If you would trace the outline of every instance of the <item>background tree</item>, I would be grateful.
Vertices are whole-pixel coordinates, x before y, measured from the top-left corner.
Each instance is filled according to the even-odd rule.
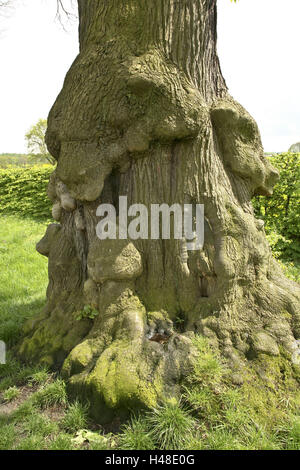
[[[27,146],[28,152],[31,157],[33,161],[46,161],[53,165],[57,164],[55,160],[48,151],[45,141],[45,135],[47,127],[47,119],[39,119],[37,123],[31,127],[29,131],[27,132],[25,137],[27,142]]]
[[[0,20],[6,19],[11,13],[13,9],[13,5],[14,6],[11,0],[0,0]],[[1,26],[0,32],[2,35],[2,23]]]
[[[56,0],[56,18],[61,25],[65,27],[66,22],[74,20],[77,17],[74,13],[75,8],[74,6],[75,0]],[[8,15],[17,4],[16,0],[0,0],[0,16],[4,16]]]
[[[80,395],[91,402],[91,413],[102,423],[138,407],[153,406],[164,397],[178,394],[182,380],[189,373],[194,356],[193,335],[198,333],[207,337],[213,346],[223,354],[234,375],[243,381],[248,364],[271,384],[273,371],[281,354],[290,355],[300,332],[299,287],[286,279],[273,259],[265,235],[263,221],[255,218],[251,200],[254,195],[270,195],[279,175],[264,156],[260,135],[255,121],[229,94],[221,72],[216,49],[216,31],[217,11],[215,0],[112,0],[106,3],[95,0],[79,0],[80,52],[67,75],[63,88],[50,113],[46,139],[49,151],[59,161],[49,183],[48,194],[53,203],[53,215],[60,223],[51,225],[37,247],[39,252],[49,257],[49,282],[46,310],[27,324],[26,338],[18,351],[24,360],[45,362],[52,367],[61,368],[71,394]],[[205,204],[205,243],[203,249],[186,254],[186,240],[99,240],[96,235],[96,209],[100,203],[112,203],[118,208],[119,195],[128,195],[128,204],[143,203],[150,209],[152,203]],[[290,364],[288,373],[292,383],[295,374]]]
[[[3,9],[7,9],[7,8],[12,6],[12,4],[11,0],[2,1],[4,0],[0,1],[0,9],[2,9],[2,13],[3,13]]]
[[[254,201],[254,205],[257,216],[265,221],[266,232],[274,251],[283,259],[300,262],[300,239],[299,235],[300,231],[300,154],[288,152],[286,153],[278,154],[268,157],[270,161],[280,172],[280,180],[274,188],[273,197],[257,196]]]

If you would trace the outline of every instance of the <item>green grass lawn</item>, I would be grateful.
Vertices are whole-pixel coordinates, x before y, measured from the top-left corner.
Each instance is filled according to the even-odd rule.
[[[278,381],[275,389],[265,387],[250,374],[242,386],[236,386],[229,381],[227,368],[216,352],[212,351],[204,338],[195,337],[195,345],[199,352],[193,373],[182,387],[182,396],[180,401],[173,400],[167,401],[156,408],[138,416],[134,416],[114,434],[90,421],[88,415],[88,403],[69,402],[66,391],[66,385],[60,377],[37,365],[21,365],[9,351],[6,365],[0,365],[0,449],[40,450],[95,449],[99,450],[122,449],[130,450],[173,449],[177,450],[228,449],[278,449],[300,450],[300,416],[299,412],[300,394],[294,391],[288,392],[283,382],[289,378],[280,372],[287,365],[283,362],[278,365]],[[0,224],[0,339],[4,340],[10,349],[21,337],[23,321],[39,312],[44,305],[47,282],[47,260],[35,252],[35,244],[44,235],[46,222],[38,222],[13,216],[1,216]],[[299,279],[299,267],[290,265],[286,268],[291,277]]]
[[[22,329],[22,325],[26,319],[40,311],[45,302],[45,296],[47,284],[47,259],[38,254],[35,250],[35,245],[41,238],[45,232],[46,222],[38,222],[28,219],[12,216],[0,216],[0,338],[10,346],[17,341]]]

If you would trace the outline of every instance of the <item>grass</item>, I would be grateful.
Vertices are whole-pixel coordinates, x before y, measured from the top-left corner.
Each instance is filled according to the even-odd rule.
[[[12,449],[14,446],[16,438],[16,434],[15,425],[13,424],[6,424],[2,426],[0,426],[0,450],[5,450]]]
[[[45,437],[53,434],[58,431],[58,427],[56,423],[51,421],[48,417],[36,413],[32,413],[26,418],[23,424],[23,429],[26,434],[30,436],[38,435],[41,437]]]
[[[88,427],[95,427],[88,419],[88,405],[77,402],[69,403],[66,396],[65,383],[58,377],[43,371],[43,381],[31,382],[37,373],[34,368],[24,381],[23,389],[15,385],[2,392],[2,403],[6,404],[5,397],[12,388],[20,392],[11,399],[11,404],[22,398],[22,390],[27,387],[32,392],[8,414],[0,414],[0,449],[37,450],[44,449],[59,450],[80,449],[103,450],[119,449],[130,450],[151,450],[156,449],[181,450],[230,450],[246,449],[253,450],[300,450],[300,425],[299,398],[284,400],[270,391],[265,396],[258,393],[260,384],[249,380],[243,386],[235,387],[227,381],[227,370],[219,360],[217,355],[203,338],[196,338],[195,344],[199,344],[198,357],[194,365],[197,374],[192,374],[186,382],[181,401],[170,399],[145,413],[134,416],[126,423],[122,425],[119,433],[103,435],[103,430],[95,432]],[[218,371],[218,379],[211,374],[212,370]],[[207,367],[204,367],[204,355],[208,360]],[[201,379],[200,372],[202,369],[205,382]],[[266,413],[261,412],[265,407]]]
[[[61,423],[61,427],[66,431],[71,433],[75,433],[75,432],[85,428],[87,426],[88,418],[88,406],[84,405],[77,401],[70,405]]]
[[[41,385],[47,383],[47,382],[49,379],[49,373],[48,369],[44,367],[40,367],[30,375],[28,376],[28,380],[29,384],[34,385]]]
[[[46,224],[44,223],[14,216],[0,216],[0,264],[1,282],[0,305],[0,338],[6,343],[8,348],[16,343],[21,333],[23,323],[28,318],[38,313],[41,309],[45,302],[45,296],[47,284],[47,259],[38,254],[34,249],[35,244],[39,241],[44,234]]]
[[[124,450],[151,450],[155,448],[155,443],[150,432],[149,433],[148,424],[143,416],[137,416],[139,417],[132,418],[129,423],[123,425],[121,429],[121,433],[119,443],[119,447]]]
[[[183,408],[177,400],[172,399],[148,413],[146,419],[151,435],[158,449],[173,450],[184,448],[186,441],[191,437],[196,425],[194,418]]]
[[[282,385],[282,375],[277,380],[275,389],[266,390],[250,373],[242,386],[236,386],[231,383],[224,363],[203,337],[195,337],[194,344],[198,351],[193,373],[182,385],[182,400],[170,400],[143,414],[133,417],[115,434],[105,434],[104,429],[98,429],[88,418],[88,405],[77,402],[69,404],[64,381],[43,367],[22,365],[8,352],[6,364],[0,366],[0,449],[38,450],[45,449],[55,450],[88,449],[96,450],[117,449],[131,450],[180,449],[200,450],[207,449],[269,449],[300,450],[300,394],[288,394]],[[47,260],[34,252],[34,245],[45,233],[45,223],[9,216],[1,216],[0,221],[0,338],[7,342],[9,351],[19,338],[24,321],[39,311],[44,304],[47,281]],[[289,263],[285,267],[290,277],[296,280],[300,278],[300,267]],[[283,371],[285,366],[283,362],[278,368]]]
[[[45,408],[58,405],[60,406],[64,406],[67,404],[67,400],[66,385],[64,381],[60,379],[56,379],[55,381],[45,386],[40,388],[33,396],[33,400],[34,404],[41,407],[41,408]]]

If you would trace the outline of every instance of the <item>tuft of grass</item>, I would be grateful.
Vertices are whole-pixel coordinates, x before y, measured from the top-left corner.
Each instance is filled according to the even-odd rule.
[[[64,381],[60,379],[58,379],[53,382],[43,387],[35,393],[32,397],[34,405],[38,405],[42,408],[47,408],[55,405],[59,405],[64,406],[67,404],[67,400],[66,385]]]
[[[70,405],[66,413],[61,422],[61,427],[66,431],[70,433],[74,433],[79,430],[85,428],[87,424],[88,405],[83,405],[77,401]]]
[[[184,448],[186,441],[193,432],[196,424],[194,420],[187,411],[187,410],[180,406],[177,400],[171,399],[146,414],[146,421],[148,425],[148,429],[150,430],[150,435],[155,443],[157,448],[164,450],[174,450]]]
[[[14,401],[12,400],[16,399],[20,394],[20,392],[18,388],[14,386],[9,388],[5,391],[4,390],[3,397],[6,402]]]
[[[48,443],[47,448],[47,449],[52,450],[72,450],[77,449],[72,440],[72,437],[68,434],[60,433],[50,442],[50,446]]]
[[[193,382],[197,382],[207,384],[205,385],[211,384],[210,385],[219,383],[222,378],[226,375],[227,371],[219,356],[216,352],[212,350],[207,339],[202,336],[195,336],[193,339],[193,344],[196,349],[198,353],[197,358],[194,363],[194,369],[192,378]]]
[[[257,422],[252,421],[252,422],[241,430],[240,434],[243,442],[247,450],[280,450],[280,447],[275,437],[273,432],[269,432],[266,426]]]
[[[37,413],[37,410],[30,399],[20,405],[14,412],[12,416],[13,419],[17,422],[24,420],[24,419]]]
[[[126,450],[151,450],[155,449],[155,444],[150,432],[149,433],[148,424],[144,417],[139,416],[131,419],[129,423],[122,426],[121,429],[121,434],[119,437],[119,448]]]
[[[291,416],[289,421],[277,426],[275,430],[275,435],[277,440],[280,445],[280,448],[286,450],[300,450],[300,416]]]
[[[25,433],[29,435],[39,435],[45,437],[50,435],[58,431],[58,427],[56,423],[51,421],[50,419],[39,414],[30,414],[24,422],[22,426]]]
[[[205,448],[211,450],[244,450],[243,443],[239,442],[236,436],[227,429],[220,427],[222,428],[216,428],[209,432],[205,444]]]
[[[15,442],[16,436],[16,430],[14,424],[6,424],[2,426],[0,426],[0,450],[9,450],[13,448]]]
[[[103,441],[95,442],[90,443],[89,448],[91,450],[103,451],[104,450],[111,450],[112,448],[110,444],[107,440],[101,440]]]
[[[31,385],[41,385],[45,384],[50,380],[51,376],[49,373],[48,369],[44,367],[41,367],[31,373],[28,377],[28,383]]]
[[[25,366],[20,363],[13,358],[9,353],[8,355],[6,364],[0,365],[0,391],[2,391],[9,387],[23,385],[28,381],[28,376],[37,369],[29,366]]]
[[[39,435],[31,435],[20,440],[19,444],[14,448],[17,450],[43,450],[45,447],[45,442],[43,436]]]

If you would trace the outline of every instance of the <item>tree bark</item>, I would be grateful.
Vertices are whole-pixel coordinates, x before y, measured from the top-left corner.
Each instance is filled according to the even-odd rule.
[[[214,347],[220,350],[234,370],[242,370],[246,362],[265,354],[276,357],[282,348],[291,354],[296,337],[300,336],[299,287],[284,277],[272,257],[265,235],[262,221],[255,219],[250,199],[256,194],[270,195],[278,175],[265,158],[258,128],[254,120],[228,93],[220,68],[216,50],[216,0],[79,0],[80,36],[80,53],[68,73],[62,90],[49,115],[47,137],[48,150],[59,162],[49,184],[48,194],[54,203],[53,216],[60,222],[50,226],[37,248],[39,252],[49,257],[49,284],[45,311],[27,325],[26,336],[19,353],[26,359],[45,362],[54,367],[61,367],[71,393],[90,399],[93,415],[102,423],[133,408],[154,406],[161,398],[178,394],[183,378],[190,372],[194,353],[192,339],[194,332],[207,336]],[[96,235],[96,209],[101,202],[117,205],[119,196],[128,196],[128,204],[143,203],[150,209],[151,204],[205,204],[205,243],[203,249],[186,255],[183,240],[99,240]]]

